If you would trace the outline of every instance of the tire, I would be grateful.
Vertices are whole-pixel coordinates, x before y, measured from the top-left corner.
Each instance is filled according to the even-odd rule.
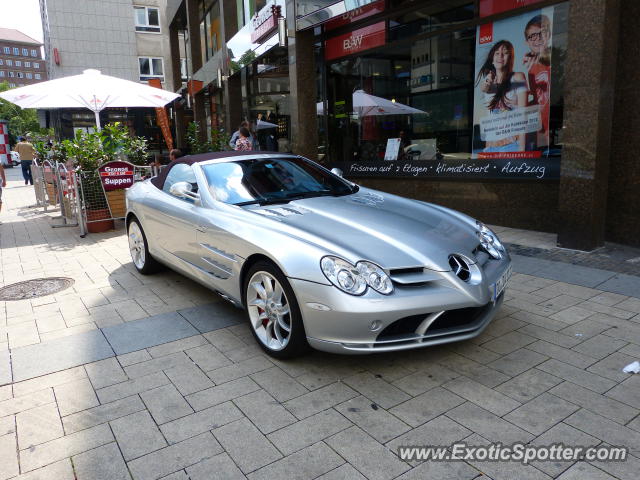
[[[127,226],[128,239],[129,243],[129,248],[133,263],[138,272],[145,275],[154,273],[160,269],[160,264],[153,258],[149,252],[147,239],[141,226],[137,218],[133,217],[130,221]]]
[[[260,346],[270,356],[281,359],[299,356],[305,353],[309,350],[301,314],[295,295],[288,281],[282,272],[270,262],[260,261],[252,266],[247,273],[243,287],[243,298],[253,335]]]

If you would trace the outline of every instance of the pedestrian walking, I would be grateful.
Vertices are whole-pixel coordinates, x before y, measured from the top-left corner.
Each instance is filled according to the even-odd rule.
[[[245,127],[241,127],[238,132],[239,132],[238,139],[236,140],[234,149],[237,151],[251,151],[253,147],[252,145],[251,136],[249,130]]]
[[[30,184],[33,185],[33,181],[31,171],[31,165],[32,165],[35,153],[35,150],[32,144],[28,142],[22,135],[19,139],[19,143],[15,145],[15,150],[19,153],[21,161],[21,165],[23,177],[26,185]]]
[[[229,142],[229,144],[234,150],[238,150],[236,147],[236,143],[239,137],[241,128],[246,128],[249,133],[249,137],[248,137],[252,146],[254,145],[254,139],[249,129],[250,125],[248,121],[242,121],[236,132],[234,132]]]

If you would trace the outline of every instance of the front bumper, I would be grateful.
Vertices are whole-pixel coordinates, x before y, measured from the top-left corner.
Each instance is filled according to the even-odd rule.
[[[461,281],[451,272],[442,272],[443,279],[423,286],[398,288],[388,297],[369,290],[362,296],[349,295],[330,285],[324,285],[297,279],[289,279],[294,290],[301,310],[308,342],[315,349],[334,353],[353,354],[398,351],[466,340],[479,335],[495,316],[503,300],[503,294],[492,302],[490,287],[510,265],[508,259],[483,279],[478,285],[470,285]],[[400,323],[410,328],[397,328]]]

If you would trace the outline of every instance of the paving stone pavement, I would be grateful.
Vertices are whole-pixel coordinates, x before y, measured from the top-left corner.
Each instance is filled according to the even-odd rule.
[[[182,276],[166,271],[150,277],[138,275],[130,261],[123,230],[79,238],[75,228],[52,229],[56,214],[27,207],[34,202],[32,190],[16,181],[18,171],[11,172],[0,221],[0,285],[46,276],[73,277],[75,286],[57,294],[29,300],[0,303],[0,479],[157,479],[268,478],[473,479],[502,480],[541,479],[608,479],[637,480],[640,469],[640,377],[621,373],[622,366],[640,357],[640,289],[623,294],[604,289],[616,273],[600,269],[574,270],[558,262],[530,263],[531,257],[515,258],[516,269],[497,319],[476,340],[408,352],[361,357],[336,356],[317,352],[293,361],[268,359],[255,344],[242,313]],[[525,466],[515,462],[408,462],[399,458],[397,448],[403,445],[449,445],[457,440],[480,446],[489,442],[544,444],[563,442],[569,445],[627,445],[632,455],[626,462],[538,462]],[[565,281],[547,277],[564,275]]]

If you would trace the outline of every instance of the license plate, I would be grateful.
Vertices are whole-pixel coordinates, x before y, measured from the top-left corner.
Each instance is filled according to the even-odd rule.
[[[512,267],[510,264],[507,269],[503,273],[496,283],[491,286],[492,296],[492,300],[494,303],[503,291],[508,281],[512,274]]]

